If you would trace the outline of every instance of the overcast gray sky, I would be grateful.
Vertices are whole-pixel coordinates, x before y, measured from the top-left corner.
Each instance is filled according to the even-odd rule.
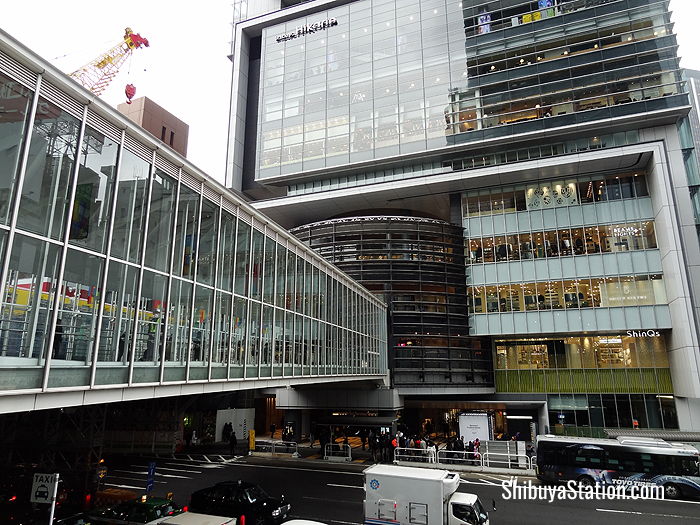
[[[119,42],[126,26],[150,40],[151,47],[136,52],[102,97],[108,103],[115,106],[125,100],[124,88],[127,83],[133,83],[137,90],[136,97],[147,96],[190,125],[188,158],[211,176],[223,182],[224,176],[229,105],[230,63],[227,57],[230,48],[232,9],[230,0],[143,0],[139,2],[101,2],[93,0],[29,0],[25,2],[3,2],[0,27],[28,47],[66,72],[70,73]],[[700,33],[697,22],[700,17],[700,0],[671,0],[675,30],[678,35],[683,67],[700,70]]]

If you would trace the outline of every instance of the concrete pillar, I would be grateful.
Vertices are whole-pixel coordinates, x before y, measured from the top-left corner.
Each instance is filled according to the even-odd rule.
[[[550,433],[549,425],[548,410],[547,402],[545,402],[538,408],[538,428],[537,430],[539,435]]]
[[[301,414],[302,414],[300,410],[286,409],[285,412],[285,424],[289,424],[293,426],[294,430],[293,440],[299,441],[301,434],[301,424],[302,426],[301,418]]]
[[[675,400],[679,426],[680,431],[693,432],[700,432],[700,399],[696,398],[676,397]]]
[[[301,433],[309,436],[311,429],[311,411],[307,409],[305,410],[301,410]]]

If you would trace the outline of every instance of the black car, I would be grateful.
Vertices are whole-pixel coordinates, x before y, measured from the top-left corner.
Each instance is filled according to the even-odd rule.
[[[169,499],[150,497],[144,501],[139,499],[121,503],[115,506],[105,509],[96,511],[90,515],[93,523],[101,525],[113,524],[128,525],[157,523],[165,517],[181,513],[182,511],[179,506]]]
[[[200,490],[192,494],[189,509],[193,512],[239,518],[244,515],[248,525],[268,525],[280,523],[288,517],[291,509],[290,505],[284,503],[284,496],[280,499],[272,498],[261,488],[257,485],[239,480],[219,483],[214,486]]]

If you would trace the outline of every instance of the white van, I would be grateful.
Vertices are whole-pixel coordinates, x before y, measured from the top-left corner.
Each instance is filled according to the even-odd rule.
[[[236,525],[236,518],[218,516],[189,512],[185,512],[177,515],[168,517],[159,522],[160,524],[177,525]]]

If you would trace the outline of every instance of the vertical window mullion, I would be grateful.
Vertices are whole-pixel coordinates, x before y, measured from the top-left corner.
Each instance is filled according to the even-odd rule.
[[[106,255],[104,271],[101,282],[99,307],[97,326],[97,331],[94,344],[95,348],[90,374],[90,387],[95,387],[95,381],[98,356],[102,330],[102,324],[106,298],[106,293],[110,263],[112,259],[110,255],[113,236],[113,226],[115,218],[118,193],[118,176],[122,160],[125,138],[125,131],[121,132],[119,149],[115,167],[114,186],[112,193],[110,205],[110,218],[106,229],[107,233],[107,237],[105,245],[105,251]],[[119,334],[121,319],[121,308],[115,333]]]
[[[42,391],[46,391],[48,387],[50,367],[52,358],[51,351],[57,323],[59,303],[62,296],[61,292],[70,234],[70,228],[67,224],[63,236],[57,276],[55,276],[56,290],[52,299],[48,335],[44,346],[46,354],[43,373],[42,384]],[[62,219],[68,223],[71,219],[73,209],[79,169],[80,165],[79,158],[79,152],[84,135],[87,117],[87,106],[83,106],[83,113],[77,138],[76,147],[76,160],[71,173],[68,207],[68,211]],[[48,228],[48,235],[51,236],[51,228]],[[17,195],[21,200],[21,194]],[[52,219],[54,214],[52,211]],[[42,274],[42,281],[44,277]]]
[[[142,291],[145,256],[151,193],[153,184],[153,177],[155,158],[155,150],[153,153],[148,178],[148,185],[144,202],[146,203],[146,210],[144,222],[145,227],[143,232],[141,232],[141,243],[139,261],[139,270],[137,290],[137,299],[136,310],[134,316],[134,324],[133,337],[130,343],[130,356],[128,374],[128,385],[133,386],[133,372],[136,359],[136,349],[139,331],[139,316],[144,306],[143,302]],[[127,249],[125,253],[125,258],[129,260],[131,238],[133,238],[131,232],[128,238]],[[138,185],[135,185],[134,197],[137,195]]]

